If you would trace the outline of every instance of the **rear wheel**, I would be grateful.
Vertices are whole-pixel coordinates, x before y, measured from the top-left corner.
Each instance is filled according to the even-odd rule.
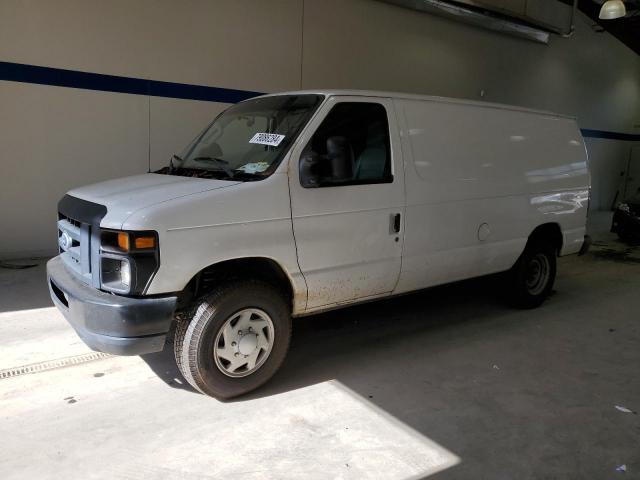
[[[550,244],[538,241],[530,243],[510,272],[509,279],[510,301],[519,308],[534,308],[542,304],[551,292],[555,280],[556,270],[556,251]]]
[[[229,398],[246,393],[259,387],[273,376],[282,363],[288,350],[291,332],[291,319],[288,304],[280,291],[266,283],[254,281],[242,281],[219,289],[206,296],[198,303],[190,320],[178,325],[174,342],[177,365],[185,378],[193,387],[205,394],[220,398]]]

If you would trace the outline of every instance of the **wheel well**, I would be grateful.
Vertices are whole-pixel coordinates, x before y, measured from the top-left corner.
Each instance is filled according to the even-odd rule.
[[[549,241],[554,247],[558,256],[563,246],[563,236],[560,227],[557,223],[548,223],[537,226],[529,236],[527,246],[537,241]]]
[[[288,300],[291,306],[293,295],[293,288],[289,278],[282,267],[274,260],[263,257],[252,257],[228,260],[211,265],[203,269],[192,278],[179,296],[178,303],[178,311],[190,304],[195,299],[211,291],[220,283],[238,280],[261,280],[279,288]]]

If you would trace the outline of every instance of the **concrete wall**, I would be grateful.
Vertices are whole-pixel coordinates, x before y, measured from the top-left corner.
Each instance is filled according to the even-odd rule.
[[[609,35],[593,31],[590,19],[582,15],[577,18],[576,31],[571,38],[552,36],[548,46],[465,25],[446,19],[375,1],[325,0],[305,3],[303,82],[304,87],[342,87],[393,90],[491,101],[543,109],[576,116],[581,128],[640,134],[640,57]],[[626,169],[631,142],[588,138],[587,142],[594,179],[592,206],[601,209],[609,208],[618,188],[620,172]]]
[[[209,0],[193,1],[116,0],[105,2],[94,0],[1,0],[0,5],[0,61],[21,63],[139,78],[258,91],[272,91],[300,88],[302,2],[295,0],[263,1]],[[3,168],[0,172],[0,224],[12,226],[0,233],[0,258],[50,254],[56,251],[56,202],[69,188],[110,178],[140,173],[166,164],[171,154],[180,151],[226,104],[102,92],[0,81],[0,158]]]
[[[532,43],[372,0],[209,0],[170,1],[24,0],[0,1],[0,61],[28,64],[156,80],[266,92],[317,87],[382,89],[478,99],[482,90],[487,100],[577,114],[581,128],[640,134],[640,58],[609,35],[594,33],[587,18],[580,15],[573,38],[553,37],[549,46]],[[70,187],[139,172],[166,164],[171,153],[179,151],[225,104],[0,81],[0,225],[9,225],[0,236],[0,259],[55,252],[55,218],[57,201]],[[631,142],[588,138],[594,181],[594,205],[608,208],[618,187],[620,170],[625,168]]]

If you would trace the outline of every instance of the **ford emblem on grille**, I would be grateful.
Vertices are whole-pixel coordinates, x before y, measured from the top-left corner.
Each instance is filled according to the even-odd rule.
[[[67,250],[72,246],[73,239],[72,238],[69,234],[68,232],[63,232],[61,236],[59,238],[59,243],[60,247],[66,251]]]

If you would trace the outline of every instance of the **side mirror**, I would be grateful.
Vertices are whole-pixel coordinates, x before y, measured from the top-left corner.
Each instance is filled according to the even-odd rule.
[[[353,179],[355,171],[355,162],[353,150],[347,138],[340,136],[333,136],[328,138],[326,142],[327,150],[327,156],[331,165],[331,171],[333,180],[340,182],[348,181]]]
[[[303,154],[300,159],[299,166],[299,172],[301,185],[305,188],[312,188],[319,187],[322,176],[322,165],[324,158],[320,155],[312,151]]]

